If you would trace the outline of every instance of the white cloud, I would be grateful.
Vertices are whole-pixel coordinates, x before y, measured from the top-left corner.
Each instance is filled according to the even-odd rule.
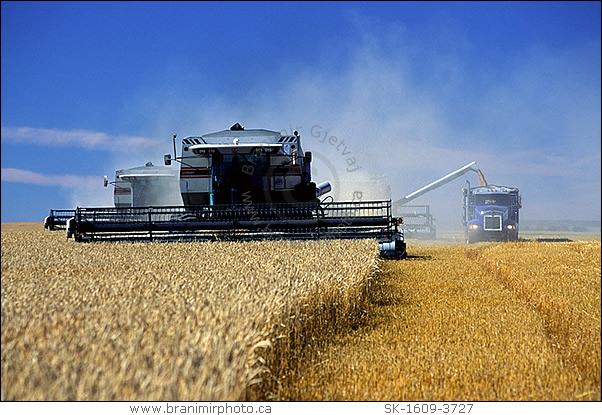
[[[39,185],[46,186],[68,188],[80,188],[86,186],[101,185],[101,181],[98,177],[86,176],[64,175],[48,175],[37,173],[32,171],[13,168],[1,168],[1,181]]]
[[[161,145],[160,141],[151,138],[132,136],[114,136],[101,132],[86,130],[84,129],[66,130],[26,127],[28,126],[19,127],[1,126],[1,139],[3,143],[13,143],[37,145],[52,147],[66,147],[71,146],[91,150],[103,150],[116,152],[120,152],[132,147],[142,147],[149,148],[158,147]]]
[[[57,175],[49,175],[38,173],[32,171],[13,168],[1,168],[1,180],[7,182],[21,183],[25,184],[52,187],[58,187],[67,190],[69,195],[69,202],[68,206],[72,207],[81,206],[113,206],[113,191],[111,187],[103,188],[102,182],[101,178],[93,176]]]

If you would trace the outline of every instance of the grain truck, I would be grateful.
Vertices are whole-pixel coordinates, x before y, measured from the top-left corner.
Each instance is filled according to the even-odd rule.
[[[463,215],[462,219],[464,226],[466,244],[481,241],[517,241],[519,233],[519,210],[522,206],[522,200],[518,188],[496,185],[489,185],[472,187],[467,179],[467,186],[462,190],[463,198]]]

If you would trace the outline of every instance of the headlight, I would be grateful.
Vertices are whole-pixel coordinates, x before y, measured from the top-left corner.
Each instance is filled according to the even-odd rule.
[[[479,225],[477,224],[471,224],[469,227],[469,229],[474,230],[479,229]]]
[[[516,229],[515,225],[510,224],[505,227],[509,230],[513,230]]]

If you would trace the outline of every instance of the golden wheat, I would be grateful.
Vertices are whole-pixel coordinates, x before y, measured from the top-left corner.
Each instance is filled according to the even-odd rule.
[[[479,244],[472,246],[426,246],[412,244],[408,261],[380,262],[375,241],[134,244],[79,244],[65,240],[64,235],[2,224],[2,400],[227,400],[250,399],[336,400],[600,400],[600,242]]]
[[[415,244],[409,248],[409,260],[386,262],[371,291],[372,302],[359,330],[335,336],[319,346],[306,351],[304,364],[291,375],[283,393],[285,400],[347,400],[436,401],[481,400],[491,401],[600,400],[600,241],[560,244],[523,243],[509,244],[480,244],[476,246],[423,246]]]
[[[322,328],[353,313],[378,262],[378,247],[375,241],[170,243],[116,243],[80,244],[65,240],[64,233],[22,229],[13,232],[2,224],[2,326],[1,330],[2,400],[231,400],[263,398],[275,387],[269,381],[290,356],[289,348],[299,348],[316,334],[312,328]]]
[[[535,309],[544,318],[547,335],[566,366],[574,366],[579,374],[580,382],[599,386],[582,392],[583,397],[600,397],[601,349],[601,313],[600,242],[583,241],[568,243],[536,243],[512,244],[508,246],[495,245],[479,253],[479,259],[508,289]]]

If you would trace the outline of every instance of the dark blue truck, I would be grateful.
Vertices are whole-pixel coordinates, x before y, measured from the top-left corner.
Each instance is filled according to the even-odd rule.
[[[517,188],[495,185],[489,185],[474,187],[467,181],[467,187],[463,189],[463,222],[465,229],[465,243],[471,243],[481,241],[517,241],[519,232],[519,210],[522,206],[521,197]]]

